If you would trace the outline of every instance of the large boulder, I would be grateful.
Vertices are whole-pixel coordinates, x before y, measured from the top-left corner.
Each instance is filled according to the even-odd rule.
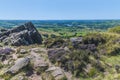
[[[23,58],[21,58],[17,60],[13,66],[9,69],[8,68],[7,73],[15,74],[16,73],[21,69],[28,65],[30,61],[31,60],[27,57]]]
[[[24,45],[28,45],[37,43],[40,44],[42,43],[42,38],[40,33],[39,35],[39,33],[32,23],[30,22],[26,23],[25,24],[18,27],[16,27],[12,29],[7,30],[1,33],[0,34],[0,41],[7,45],[19,46]]]

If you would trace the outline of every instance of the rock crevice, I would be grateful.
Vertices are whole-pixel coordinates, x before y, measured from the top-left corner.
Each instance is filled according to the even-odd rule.
[[[4,43],[6,45],[18,46],[25,45],[36,44],[34,43],[42,44],[42,38],[40,33],[39,35],[39,33],[32,23],[31,22],[27,22],[29,23],[26,23],[23,25],[10,29],[5,31],[1,33],[0,34],[0,41]]]

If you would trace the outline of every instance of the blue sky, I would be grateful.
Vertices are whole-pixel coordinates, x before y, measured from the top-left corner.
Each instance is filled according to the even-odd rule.
[[[120,0],[0,0],[0,19],[21,19],[25,20],[23,19],[29,20],[27,19],[36,20],[53,20],[60,19],[58,20],[68,19],[72,19],[70,20],[77,19],[81,20],[84,19],[120,19]]]

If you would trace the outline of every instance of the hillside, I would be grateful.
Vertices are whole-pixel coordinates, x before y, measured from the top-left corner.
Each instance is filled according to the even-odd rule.
[[[120,55],[120,42],[119,27],[114,27],[107,30],[102,30],[98,28],[98,29],[94,29],[93,31],[90,27],[89,29],[78,27],[74,27],[66,28],[68,27],[41,28],[37,28],[30,22],[29,22],[13,28],[8,29],[1,29],[0,32],[0,80],[120,80],[120,59],[119,61]],[[99,29],[100,31],[98,33],[98,30]]]

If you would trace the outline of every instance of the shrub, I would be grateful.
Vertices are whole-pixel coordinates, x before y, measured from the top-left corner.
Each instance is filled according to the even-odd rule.
[[[50,36],[51,38],[55,38],[58,37],[54,34],[51,34]]]
[[[95,44],[97,46],[100,44],[102,44],[106,42],[106,40],[104,36],[102,34],[98,33],[90,33],[86,35],[83,39],[84,43],[87,44]]]
[[[4,67],[2,63],[0,61],[0,70],[3,66]]]
[[[116,27],[110,28],[109,27],[108,32],[111,32],[120,34],[120,26],[114,26]]]
[[[48,38],[50,36],[47,34],[41,34],[46,38]]]
[[[46,40],[45,41],[44,43],[47,48],[55,48],[53,47],[58,48],[64,46],[65,41],[63,39],[59,38],[55,38],[55,39],[50,38]]]
[[[94,68],[91,68],[88,74],[89,77],[94,77],[92,76],[96,75],[96,73],[98,73],[97,69],[93,67]]]

